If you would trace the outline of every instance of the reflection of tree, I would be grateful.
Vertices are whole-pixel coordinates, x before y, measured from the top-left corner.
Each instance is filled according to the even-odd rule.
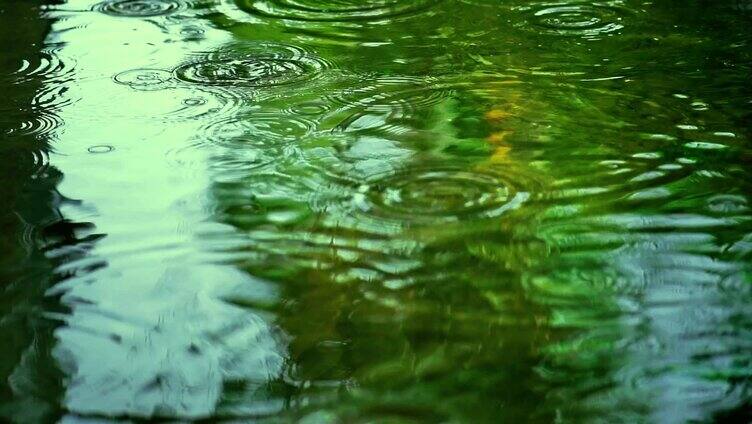
[[[473,417],[478,421],[551,422],[557,412],[544,404],[551,384],[565,385],[571,378],[597,371],[602,380],[609,370],[607,354],[594,355],[590,367],[571,366],[558,357],[577,355],[577,347],[556,349],[557,343],[576,331],[552,326],[551,306],[535,300],[526,290],[526,267],[546,259],[546,247],[526,228],[530,217],[513,211],[501,218],[459,223],[406,226],[398,220],[379,220],[353,206],[359,185],[372,185],[379,194],[390,189],[362,177],[369,172],[389,174],[398,170],[410,179],[409,169],[436,166],[466,171],[493,172],[497,167],[519,179],[531,178],[493,150],[504,150],[504,140],[488,139],[492,131],[501,132],[520,122],[497,115],[484,116],[495,108],[514,114],[521,92],[482,73],[473,76],[473,64],[467,74],[436,80],[454,94],[429,106],[422,103],[443,88],[432,83],[393,90],[393,85],[378,86],[378,78],[358,81],[362,85],[376,84],[370,98],[349,98],[362,106],[342,107],[321,119],[331,134],[298,141],[297,151],[311,166],[281,159],[268,170],[261,169],[216,186],[215,196],[223,220],[249,233],[251,241],[241,261],[251,273],[279,282],[284,303],[275,309],[282,327],[291,334],[289,382],[298,388],[288,397],[292,405],[327,410],[345,420],[372,419],[464,420]],[[386,76],[440,74],[444,61],[457,63],[459,72],[466,62],[462,42],[465,33],[445,33],[447,53],[415,64],[397,65],[392,60],[405,57],[426,58],[425,47],[398,44],[382,49],[358,49],[334,56],[341,64],[354,64],[353,69]],[[417,44],[423,35],[436,33],[437,27],[421,28],[418,22],[395,22],[391,29],[395,39],[410,34]],[[336,90],[369,95],[358,86],[340,85]],[[540,368],[553,355],[552,371]],[[292,177],[273,184],[280,174]],[[550,384],[544,373],[557,374]],[[295,104],[296,98],[287,95],[284,100]],[[320,175],[336,174],[334,181]],[[529,128],[515,128],[528,135]]]
[[[39,18],[39,2],[4,1],[0,40],[3,50],[0,60],[4,103],[0,110],[0,155],[5,159],[0,171],[0,224],[0,277],[3,293],[0,305],[0,337],[3,341],[0,358],[0,414],[5,420],[21,422],[39,422],[51,419],[56,411],[61,390],[59,373],[50,355],[53,342],[54,322],[45,318],[43,313],[60,308],[53,299],[45,298],[45,291],[55,282],[52,273],[55,262],[46,258],[43,250],[44,246],[70,234],[67,230],[60,232],[65,226],[56,208],[59,197],[55,188],[62,175],[53,168],[44,166],[49,148],[45,139],[31,134],[18,134],[18,126],[25,120],[33,121],[37,114],[45,112],[31,108],[36,91],[42,86],[40,80],[32,78],[21,84],[13,84],[11,73],[17,70],[24,60],[36,54],[35,47],[42,45],[48,26],[47,22]]]
[[[529,217],[512,210],[502,217],[455,222],[452,216],[392,218],[375,216],[357,205],[373,202],[369,189],[383,195],[387,179],[364,179],[374,168],[376,177],[402,171],[404,178],[412,178],[409,169],[443,167],[459,172],[490,172],[498,166],[513,177],[528,178],[514,163],[489,163],[488,129],[473,124],[483,121],[485,109],[476,104],[499,104],[464,90],[434,105],[415,107],[409,103],[420,98],[390,102],[389,96],[359,107],[337,109],[321,119],[340,123],[287,149],[291,157],[305,157],[307,163],[281,158],[271,165],[236,175],[234,181],[217,183],[214,194],[221,219],[248,233],[250,240],[238,260],[250,273],[278,282],[285,300],[275,311],[284,330],[292,335],[288,381],[295,388],[288,398],[291,404],[327,410],[347,420],[394,417],[433,420],[460,420],[471,417],[490,422],[499,417],[511,421],[550,421],[556,413],[541,406],[547,394],[537,368],[544,360],[550,345],[569,331],[549,328],[550,308],[531,300],[524,286],[525,265],[542,260],[546,249],[526,228]],[[229,150],[242,148],[250,133],[225,142]],[[421,208],[445,207],[420,199]],[[444,193],[450,201],[467,193]],[[295,103],[297,99],[287,95],[285,101]],[[357,87],[338,88],[357,91]]]
[[[722,102],[711,74],[738,91],[744,72],[729,72],[718,66],[726,59],[744,64],[744,53],[734,56],[712,44],[714,25],[683,26],[684,33],[665,33],[678,8],[697,19],[708,13],[673,4],[652,7],[650,20],[641,13],[627,18],[630,31],[597,42],[521,35],[504,24],[509,21],[482,8],[467,12],[467,20],[415,19],[390,23],[388,35],[380,27],[361,26],[357,35],[366,41],[388,37],[393,43],[347,50],[324,43],[316,51],[366,74],[453,75],[454,98],[407,117],[370,110],[342,117],[346,134],[300,141],[301,157],[317,160],[315,172],[334,164],[355,174],[369,167],[354,165],[351,153],[367,138],[374,150],[383,149],[385,165],[368,156],[368,165],[387,169],[451,162],[471,169],[527,163],[552,184],[539,189],[539,202],[483,224],[437,225],[421,230],[411,227],[380,232],[347,216],[355,210],[330,206],[350,191],[358,175],[347,175],[333,182],[296,164],[274,170],[313,183],[283,188],[263,183],[265,172],[249,173],[233,183],[218,185],[215,195],[224,220],[247,232],[251,239],[242,261],[251,272],[280,282],[285,300],[277,311],[282,325],[291,335],[291,382],[300,386],[290,398],[294,405],[322,406],[347,419],[385,417],[432,420],[525,421],[609,419],[632,421],[665,417],[672,412],[692,420],[724,408],[737,415],[734,404],[746,397],[749,368],[741,357],[747,317],[721,290],[723,283],[744,281],[744,267],[709,239],[731,237],[720,229],[724,221],[701,220],[713,183],[697,184],[695,171],[720,173],[732,157],[690,159],[678,139],[697,137],[680,132],[675,125],[694,122],[728,128],[746,127],[717,111],[702,115],[674,93]],[[663,298],[689,281],[700,286],[690,299],[708,312],[696,317],[680,296]],[[507,71],[517,76],[519,87],[503,89],[492,77]],[[476,148],[484,141],[509,145],[488,164],[488,151]],[[266,34],[288,43],[284,22],[272,22]],[[702,335],[670,327],[687,320],[706,330]],[[720,360],[704,346],[728,344],[727,360]],[[232,29],[239,37],[256,38],[260,34],[250,25]],[[734,116],[747,116],[749,109],[736,92]],[[687,397],[694,391],[713,390],[711,403]],[[727,400],[717,389],[727,385],[737,392]],[[333,24],[315,23],[317,32],[336,31]],[[717,332],[720,326],[734,332],[730,341]],[[508,37],[510,55],[495,43]],[[697,218],[709,227],[682,227]],[[697,344],[682,343],[682,336],[695,336]],[[511,99],[524,105],[520,111],[508,105]],[[704,81],[705,85],[685,87],[686,81]],[[734,246],[748,245],[732,235]],[[710,75],[695,74],[710,65]],[[299,22],[291,33],[303,33]],[[468,150],[479,155],[467,161]]]

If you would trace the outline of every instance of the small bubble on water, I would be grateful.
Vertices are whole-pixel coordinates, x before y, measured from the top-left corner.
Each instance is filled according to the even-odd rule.
[[[87,149],[89,153],[97,154],[101,154],[108,153],[114,151],[114,147],[109,145],[94,145],[96,146],[92,146]]]
[[[194,98],[190,98],[183,100],[183,104],[187,106],[200,106],[206,104],[206,99],[200,97],[196,97]]]

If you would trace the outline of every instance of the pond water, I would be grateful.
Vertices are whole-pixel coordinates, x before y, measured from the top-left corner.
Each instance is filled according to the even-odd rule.
[[[745,0],[688,1],[298,0],[5,0],[0,7],[1,144],[0,203],[2,300],[0,304],[0,415],[3,421],[85,423],[150,419],[301,423],[752,422],[752,85],[752,2]]]

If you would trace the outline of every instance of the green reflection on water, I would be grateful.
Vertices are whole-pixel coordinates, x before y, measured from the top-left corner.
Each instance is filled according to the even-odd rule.
[[[54,162],[66,177],[59,190],[83,202],[63,207],[65,219],[92,223],[103,237],[92,241],[91,252],[57,269],[66,279],[52,291],[71,312],[59,315],[54,361],[65,373],[62,406],[70,415],[250,419],[313,422],[661,422],[745,420],[750,402],[750,280],[749,149],[751,5],[744,2],[541,2],[466,0],[373,1],[247,0],[211,2],[128,0],[93,4],[77,0],[49,9],[59,20],[49,36],[77,66],[71,78],[40,82],[67,91],[41,90],[35,99],[62,120],[49,134],[61,155]]]

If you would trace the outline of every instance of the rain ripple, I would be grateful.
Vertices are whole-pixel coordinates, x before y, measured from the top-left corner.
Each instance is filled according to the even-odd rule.
[[[100,3],[95,6],[95,10],[110,15],[120,17],[136,17],[136,18],[161,16],[170,14],[187,7],[186,3],[176,0],[111,0]]]
[[[213,109],[191,144],[171,154],[183,156],[195,149],[223,147],[234,151],[235,159],[231,159],[232,155],[219,154],[218,158],[223,158],[213,165],[226,164],[229,171],[234,173],[239,164],[252,164],[253,168],[267,163],[287,145],[312,133],[317,126],[315,116],[293,113],[286,105],[276,105],[274,101],[282,98],[289,99],[289,87],[297,86],[315,87],[318,81],[324,79],[327,70],[332,69],[334,65],[299,47],[272,43],[247,43],[204,54],[200,54],[173,70],[171,81],[181,87],[199,90],[223,103],[222,107]]]
[[[233,49],[226,49],[204,55],[175,69],[174,74],[178,80],[189,83],[208,86],[265,88],[306,82],[321,76],[322,71],[332,66],[330,63],[312,55],[299,47],[268,43],[259,43],[250,45],[238,46]]]
[[[48,47],[39,52],[37,56],[23,60],[19,67],[7,76],[11,83],[18,84],[41,80],[62,82],[73,76],[76,67],[76,63],[73,59],[59,55],[60,48],[56,47]]]
[[[265,110],[257,113],[250,112],[247,116],[234,117],[212,123],[204,127],[202,131],[202,136],[206,141],[216,145],[231,145],[240,142],[246,147],[258,147],[279,145],[295,141],[310,134],[315,126],[315,121],[283,114],[281,110],[277,112]]]
[[[27,85],[34,88],[36,92],[30,103],[22,104],[7,103],[0,108],[1,120],[10,124],[6,130],[6,135],[13,136],[44,136],[62,125],[62,120],[57,113],[61,108],[77,101],[70,96],[64,83],[70,80],[75,70],[76,62],[58,54],[59,48],[53,46],[42,50],[37,56],[24,59],[17,68],[1,76],[0,82],[16,85]]]
[[[418,168],[413,167],[385,175],[375,176],[364,186],[364,201],[360,206],[365,214],[372,219],[385,220],[395,225],[410,226],[474,220],[497,217],[508,211],[519,207],[530,195],[524,188],[518,188],[519,180],[516,175],[506,175],[502,172],[490,172],[470,171],[457,167],[440,166],[428,167],[424,165]]]
[[[43,111],[26,113],[16,121],[16,126],[7,130],[6,133],[9,136],[33,136],[40,137],[48,134],[63,125],[62,119],[55,114]]]
[[[45,85],[40,88],[30,104],[15,108],[11,107],[7,110],[2,111],[3,115],[2,120],[13,124],[6,131],[7,136],[29,136],[40,137],[48,135],[53,131],[62,126],[63,121],[57,113],[61,108],[76,101],[67,96],[64,87],[53,85]]]
[[[23,169],[27,169],[30,170],[30,178],[34,179],[45,176],[49,168],[50,162],[49,153],[43,149],[36,149],[23,152],[17,152],[22,154],[23,156],[19,154],[13,155],[14,151],[10,154],[17,157],[12,158],[19,166],[23,166]]]
[[[364,76],[349,84],[348,88],[334,91],[321,99],[322,104],[317,104],[313,109],[321,109],[321,128],[340,132],[369,131],[377,130],[397,137],[415,133],[415,121],[418,117],[430,114],[433,108],[450,98],[453,92],[453,86],[437,78],[416,76],[395,75],[393,76]],[[303,105],[299,112],[307,113],[308,108]]]
[[[586,38],[593,38],[617,32],[624,28],[624,18],[630,14],[628,10],[615,3],[557,3],[555,4],[542,4],[534,6],[528,6],[517,8],[528,15],[527,19],[521,26],[525,29],[539,33],[545,33],[553,35],[572,36]]]
[[[172,74],[167,71],[159,69],[135,69],[122,72],[114,76],[113,79],[117,83],[128,86],[134,89],[153,90],[162,89],[168,87],[172,80]]]
[[[394,0],[368,0],[364,1],[344,0],[327,0],[323,2],[308,0],[236,0],[237,6],[247,13],[260,16],[280,19],[306,21],[336,22],[393,19],[427,12],[433,7],[439,4],[442,0],[414,0],[410,1]]]

